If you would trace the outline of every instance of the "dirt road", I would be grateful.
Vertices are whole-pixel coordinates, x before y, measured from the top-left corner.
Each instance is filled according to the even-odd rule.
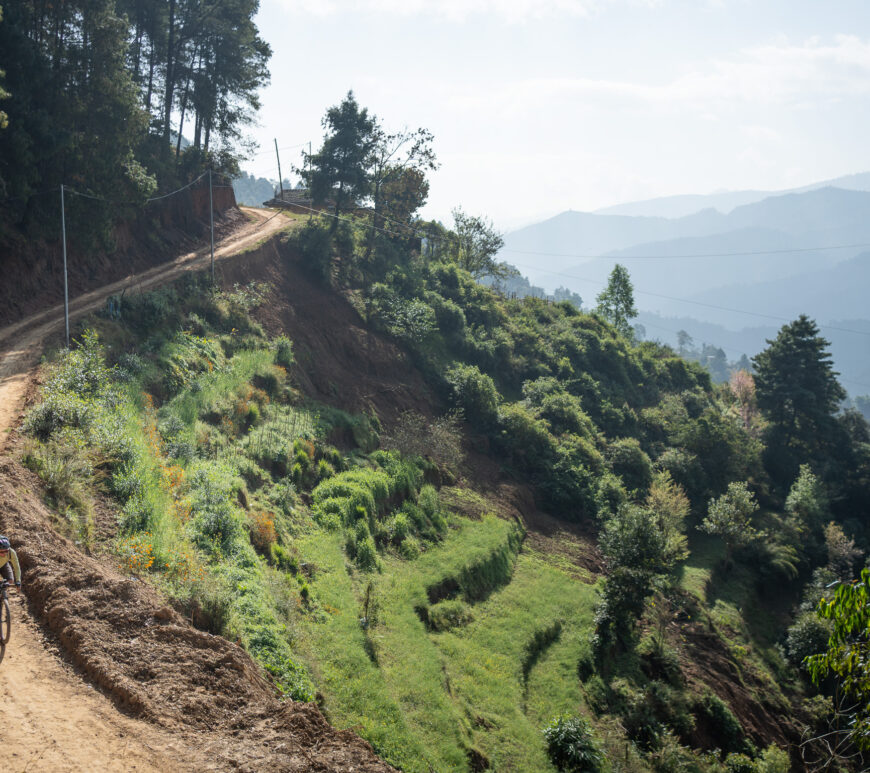
[[[4,449],[7,434],[19,415],[30,371],[39,360],[44,342],[48,336],[64,329],[63,305],[57,305],[0,329],[0,453]],[[100,308],[109,296],[121,293],[126,288],[140,290],[151,288],[176,278],[186,271],[200,270],[210,263],[210,250],[206,247],[139,274],[133,275],[70,300],[70,318],[74,319]],[[251,221],[232,233],[215,247],[215,262],[226,260],[251,247],[292,222],[286,215],[259,209],[241,208]]]
[[[179,742],[148,723],[129,718],[118,712],[110,700],[82,682],[59,657],[47,649],[39,631],[26,614],[26,608],[20,598],[11,598],[13,627],[11,640],[0,663],[0,677],[4,686],[0,712],[6,770],[12,773],[23,771],[142,771],[195,770],[200,766],[191,757],[188,749],[180,748]]]
[[[3,737],[7,769],[11,771],[135,771],[202,770],[207,767],[191,747],[190,739],[181,740],[146,722],[123,716],[112,702],[81,680],[43,639],[20,597],[12,599],[14,633],[0,665],[0,677],[4,686],[0,709],[0,733]],[[46,338],[64,328],[63,308],[61,304],[0,330],[0,453],[4,450],[9,431],[19,417],[32,369],[37,364]],[[144,289],[160,285],[188,271],[207,267],[211,252],[206,248],[75,298],[70,302],[70,316],[74,319],[103,306],[106,298],[127,288]],[[216,245],[215,260],[227,260],[288,225],[292,221],[282,214],[245,208],[250,221]]]

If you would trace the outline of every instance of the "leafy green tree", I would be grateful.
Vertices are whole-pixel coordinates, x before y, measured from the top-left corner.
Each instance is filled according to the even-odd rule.
[[[370,195],[372,154],[378,140],[376,116],[370,116],[368,110],[359,106],[351,90],[341,103],[328,109],[321,123],[326,130],[323,143],[319,151],[307,157],[307,168],[301,172],[309,187],[315,204],[323,204],[329,200],[333,200],[333,212],[337,218],[359,200],[366,199]]]
[[[655,476],[644,504],[655,520],[665,538],[665,553],[666,561],[671,564],[684,559],[688,556],[687,538],[685,532],[685,523],[690,511],[690,503],[684,489],[674,481],[668,471],[660,471]]]
[[[753,538],[755,531],[751,525],[751,517],[758,509],[758,505],[753,494],[749,490],[746,482],[735,482],[730,483],[725,494],[715,499],[711,499],[708,508],[708,513],[699,527],[701,531],[721,537],[726,545],[725,565],[730,564],[734,548],[745,544]]]
[[[647,509],[636,505],[623,505],[606,523],[600,537],[600,548],[605,560],[608,572],[601,594],[602,598],[596,613],[595,645],[601,655],[614,638],[624,641],[631,635],[636,621],[642,613],[646,599],[654,592],[654,579],[670,569],[667,539],[656,520]]]
[[[490,276],[501,280],[518,272],[512,267],[495,260],[495,256],[503,246],[504,241],[500,233],[495,230],[492,223],[481,217],[468,215],[460,207],[453,210],[454,225],[450,259],[476,278]]]
[[[820,529],[823,521],[828,513],[828,500],[822,484],[813,473],[809,465],[805,464],[800,466],[799,473],[790,490],[785,502],[786,513],[797,519],[806,527],[812,529]]]
[[[627,269],[620,264],[616,264],[611,272],[607,286],[597,297],[597,304],[596,311],[616,328],[625,338],[631,338],[633,333],[630,322],[638,313],[634,305],[633,286]]]
[[[860,751],[870,751],[870,570],[864,568],[859,581],[839,584],[831,599],[822,598],[817,611],[822,619],[830,620],[833,626],[826,652],[809,657],[805,663],[815,684],[820,684],[831,675],[835,678],[850,708],[845,711],[846,715],[839,724],[849,741]]]
[[[837,445],[839,434],[835,415],[845,394],[832,367],[828,341],[821,337],[816,323],[802,314],[797,320],[782,327],[776,338],[767,342],[770,346],[754,357],[756,396],[759,407],[770,422],[766,438],[767,446],[766,460],[775,478],[780,481],[793,477],[801,461],[824,460],[827,450]]]

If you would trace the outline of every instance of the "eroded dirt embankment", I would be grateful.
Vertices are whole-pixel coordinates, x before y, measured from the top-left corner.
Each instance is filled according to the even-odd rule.
[[[166,606],[151,586],[118,573],[110,563],[85,555],[51,528],[51,516],[43,504],[38,480],[10,458],[0,458],[0,531],[11,536],[23,565],[27,604],[13,598],[14,634],[0,669],[6,688],[0,711],[4,740],[14,770],[91,771],[241,770],[250,771],[391,771],[357,735],[331,728],[314,705],[278,702],[275,692],[246,653],[230,642],[198,631]],[[20,414],[45,340],[63,328],[62,307],[54,307],[0,330],[0,452]],[[101,306],[106,297],[130,285],[145,290],[207,265],[208,251],[202,249],[77,297],[70,304],[73,319]],[[246,209],[247,218],[215,251],[221,263],[289,224],[285,217]]]
[[[85,247],[75,236],[77,219],[86,221],[93,217],[91,201],[71,195],[67,196],[67,254],[69,293],[73,297],[134,273],[144,271],[172,259],[180,253],[190,251],[207,238],[210,224],[208,184],[205,180],[169,198],[149,203],[135,218],[117,224],[112,231],[112,250]],[[37,310],[63,301],[63,251],[59,237],[54,241],[35,240],[9,227],[0,238],[0,325],[23,319]],[[237,207],[232,188],[216,185],[212,191],[216,220],[216,237],[223,237],[241,225],[244,219]]]
[[[384,772],[394,770],[377,758],[369,745],[351,732],[332,729],[314,705],[279,701],[256,665],[240,647],[219,637],[195,629],[166,604],[150,585],[119,573],[99,558],[87,556],[51,528],[51,517],[38,495],[40,481],[9,458],[0,462],[0,531],[13,535],[22,567],[30,612],[46,627],[78,670],[133,716],[150,721],[125,725],[123,716],[103,719],[82,699],[83,685],[73,692],[36,690],[24,683],[17,698],[26,713],[38,702],[40,715],[56,717],[52,727],[31,726],[35,743],[48,749],[58,746],[60,751],[81,723],[96,734],[105,733],[113,738],[126,726],[140,752],[143,741],[178,762],[169,768],[158,764],[140,769],[171,769],[269,771],[337,771]],[[98,742],[99,738],[78,733],[78,745]],[[0,665],[0,676],[6,677],[9,661]],[[23,605],[16,605],[18,633]],[[67,769],[102,769],[98,766]]]

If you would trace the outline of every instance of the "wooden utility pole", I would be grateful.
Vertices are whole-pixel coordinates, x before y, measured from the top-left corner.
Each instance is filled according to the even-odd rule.
[[[280,157],[278,148],[277,143],[277,138],[275,138],[274,141],[276,153],[279,175],[279,185],[281,201],[283,202],[283,181],[280,162]]]
[[[70,349],[70,334],[69,313],[68,290],[67,261],[66,235],[65,228],[65,213],[64,190],[64,185],[60,184],[62,226],[63,260],[64,280],[64,304],[65,324],[66,348]]]
[[[209,183],[210,205],[210,219],[211,241],[211,268],[212,282],[213,288],[215,283],[214,245],[214,214],[213,203],[212,180],[212,170],[209,168]]]

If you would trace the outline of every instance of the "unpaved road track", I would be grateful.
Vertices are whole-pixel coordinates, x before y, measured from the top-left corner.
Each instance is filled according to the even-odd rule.
[[[0,704],[0,730],[3,738],[5,769],[8,773],[27,771],[118,771],[140,771],[144,773],[198,769],[199,764],[182,742],[146,722],[129,718],[120,713],[109,699],[83,683],[79,677],[55,655],[48,651],[39,631],[26,614],[26,608],[19,598],[10,598],[13,620],[12,636],[0,665],[0,677],[3,683],[3,698]]]
[[[18,417],[30,372],[39,360],[44,342],[48,336],[64,329],[63,305],[60,304],[0,329],[0,453],[4,449],[6,436]],[[206,247],[150,269],[81,295],[70,301],[70,318],[74,319],[100,308],[109,296],[119,294],[126,288],[140,290],[151,288],[176,278],[186,271],[200,270],[210,263],[210,250]],[[241,208],[252,219],[215,246],[215,261],[225,260],[253,246],[293,222],[284,215],[254,208]]]
[[[191,739],[181,739],[153,725],[121,714],[111,701],[81,680],[45,642],[20,597],[12,598],[13,632],[0,666],[3,689],[0,704],[0,725],[7,771],[161,771],[202,770],[205,766],[192,747]],[[19,418],[29,378],[40,357],[46,338],[64,329],[63,306],[56,306],[0,330],[0,454],[4,450],[9,432]],[[205,248],[77,297],[70,302],[71,320],[100,308],[108,297],[127,288],[148,289],[176,278],[186,271],[198,270],[209,265],[210,251]],[[242,208],[251,220],[224,239],[215,249],[215,261],[227,259],[251,247],[293,222],[288,217],[262,210]]]

